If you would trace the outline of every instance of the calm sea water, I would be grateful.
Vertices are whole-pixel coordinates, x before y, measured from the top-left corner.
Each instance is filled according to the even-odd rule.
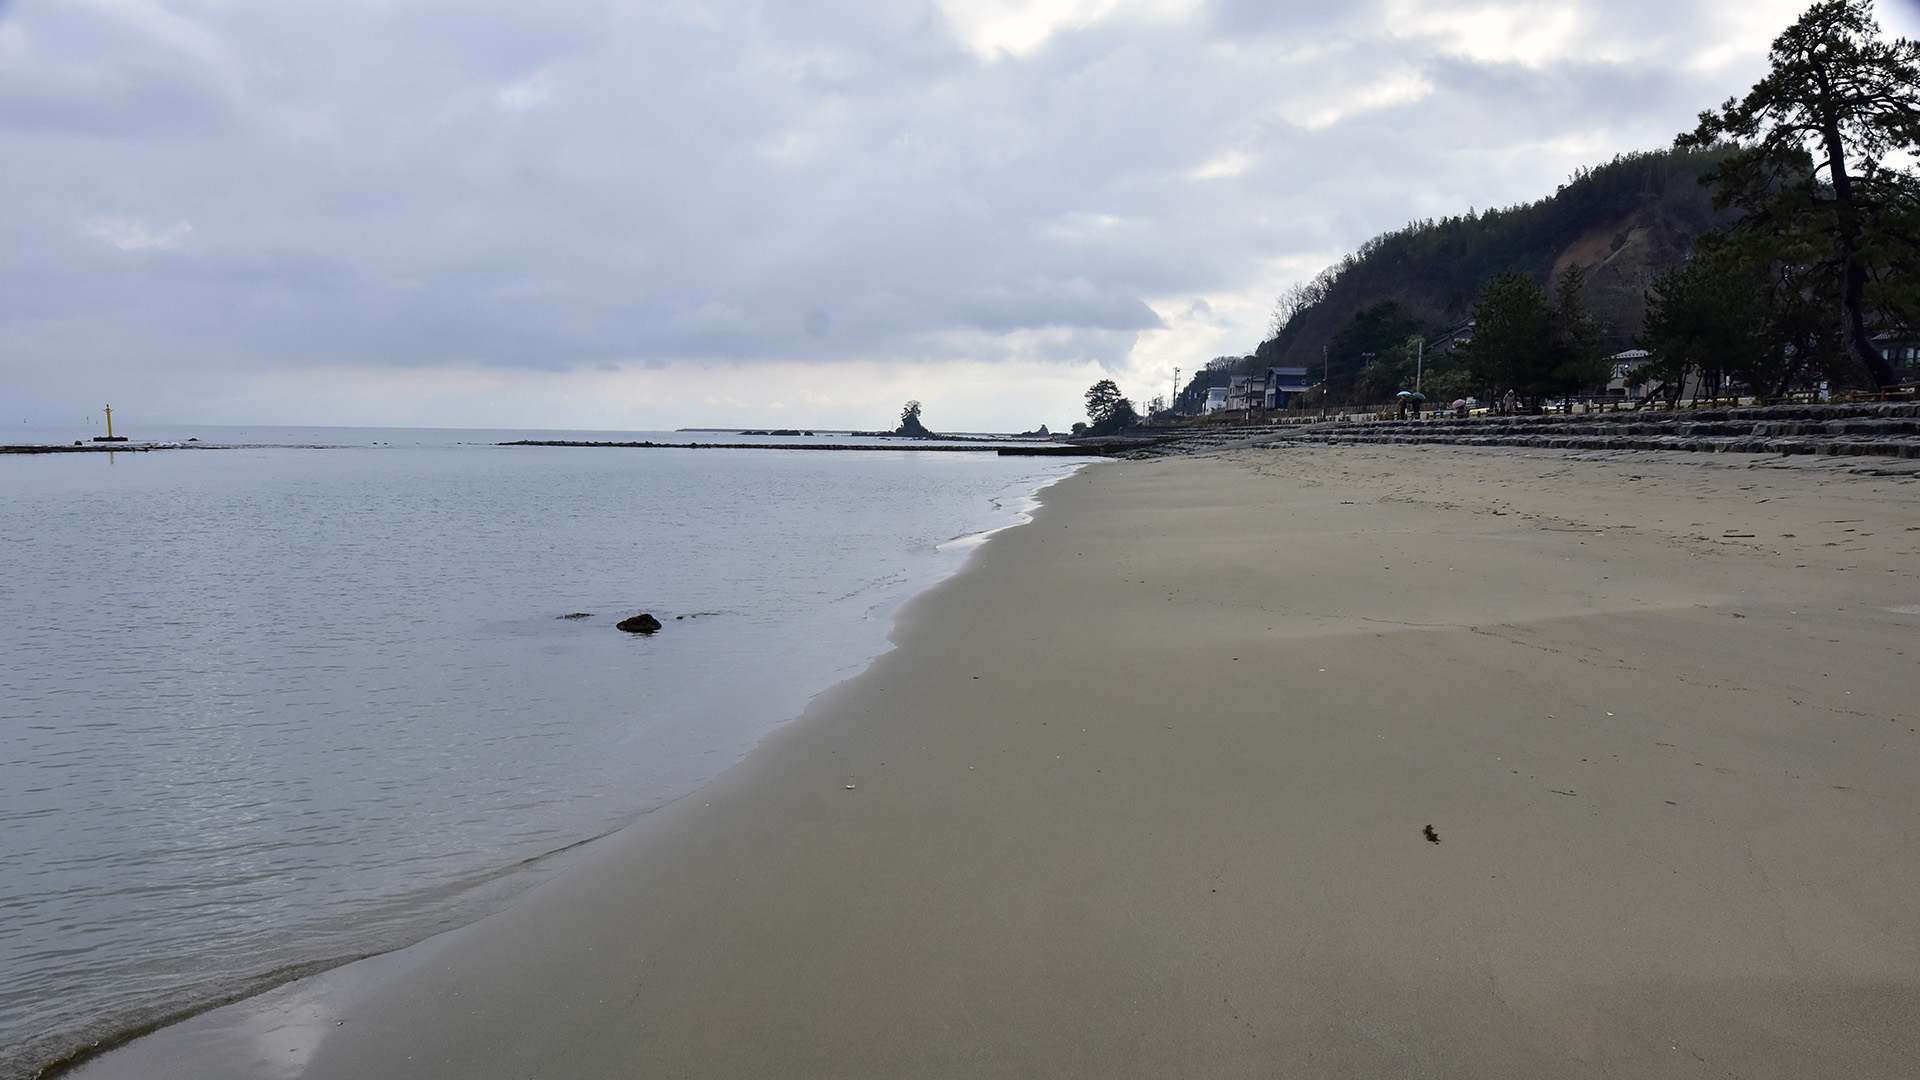
[[[405,944],[493,909],[565,860],[548,856],[610,831],[713,777],[817,693],[884,651],[889,613],[900,601],[956,569],[970,536],[1018,522],[1026,497],[1074,467],[1059,461],[958,454],[503,448],[488,443],[529,433],[200,429],[203,442],[255,443],[243,449],[0,458],[0,1022],[0,1076],[25,1076],[72,1048],[352,957]],[[644,609],[667,625],[652,639],[616,632],[614,622]]]

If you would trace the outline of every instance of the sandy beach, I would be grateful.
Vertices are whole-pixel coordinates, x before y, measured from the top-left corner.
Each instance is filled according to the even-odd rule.
[[[1912,1077],[1920,1072],[1920,476],[1914,464],[1711,455],[1355,447],[1275,450],[1095,466],[1049,490],[1033,522],[991,539],[966,571],[912,602],[895,627],[895,648],[707,787],[602,842],[557,880],[482,922],[167,1029],[82,1066],[79,1077],[547,1078],[652,1077]]]

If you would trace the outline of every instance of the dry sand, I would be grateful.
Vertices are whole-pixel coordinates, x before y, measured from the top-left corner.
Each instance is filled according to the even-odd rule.
[[[896,631],[897,647],[706,789],[656,813],[520,904],[481,923],[174,1028],[94,1062],[81,1076],[540,1077],[1913,1077],[1920,1069],[1920,483],[1913,473],[1863,476],[1844,463],[1656,454],[1570,455],[1437,448],[1298,449],[1098,466],[1052,489],[1034,523],[994,538],[965,573],[913,602]]]

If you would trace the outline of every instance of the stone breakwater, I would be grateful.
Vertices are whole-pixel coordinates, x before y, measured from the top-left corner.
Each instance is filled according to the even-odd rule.
[[[1361,444],[1443,444],[1473,446],[1507,446],[1569,450],[1653,450],[1920,458],[1920,403],[1871,403],[1843,405],[1805,405],[1650,412],[1402,420],[1362,420],[1292,423],[1197,430],[1189,434],[1165,433],[1159,444],[1138,448],[1131,456],[1159,456],[1247,446],[1292,443],[1338,445]]]

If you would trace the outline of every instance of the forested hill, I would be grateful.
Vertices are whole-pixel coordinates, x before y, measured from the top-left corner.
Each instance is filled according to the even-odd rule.
[[[1283,294],[1276,318],[1285,324],[1256,350],[1257,365],[1309,366],[1318,376],[1324,344],[1342,352],[1336,339],[1362,314],[1432,331],[1467,319],[1482,284],[1501,271],[1518,270],[1543,282],[1574,264],[1586,273],[1584,300],[1600,323],[1606,352],[1629,348],[1640,327],[1646,290],[1655,274],[1685,258],[1697,236],[1723,222],[1697,177],[1723,155],[1718,151],[1674,150],[1630,154],[1577,174],[1553,196],[1528,205],[1426,221],[1375,238],[1311,282]],[[1357,355],[1333,357],[1332,381],[1336,387],[1351,383],[1363,360]]]

